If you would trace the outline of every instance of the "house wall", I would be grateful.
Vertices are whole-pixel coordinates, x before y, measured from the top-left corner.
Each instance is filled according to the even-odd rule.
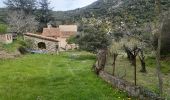
[[[62,31],[61,33],[61,37],[65,38],[69,38],[69,37],[74,35],[78,32],[65,31]]]
[[[57,48],[59,44],[57,43],[59,42],[56,42],[48,40],[37,38],[29,36],[24,36],[24,39],[27,40],[31,40],[32,44],[33,44],[32,47],[33,50],[42,50],[42,49],[39,48],[38,47],[38,43],[42,42],[45,43],[46,47],[46,49],[43,49],[43,52],[44,51],[50,53],[54,53],[59,51],[59,49]]]
[[[13,38],[12,34],[2,34],[4,35],[0,35],[0,42],[5,44],[9,44],[13,42]]]
[[[66,50],[66,46],[67,44],[66,40],[68,39],[65,38],[57,38],[57,39],[59,42],[59,50],[62,51]]]

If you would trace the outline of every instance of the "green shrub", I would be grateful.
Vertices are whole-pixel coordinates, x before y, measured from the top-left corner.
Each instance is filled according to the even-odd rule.
[[[0,34],[5,34],[7,31],[7,25],[1,24],[0,25]]]

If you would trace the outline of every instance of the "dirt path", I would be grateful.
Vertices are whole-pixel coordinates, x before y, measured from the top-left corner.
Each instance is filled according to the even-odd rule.
[[[7,52],[3,50],[1,50],[0,53],[0,59],[5,59],[14,58],[20,56],[20,53],[17,51],[16,51],[12,53]]]

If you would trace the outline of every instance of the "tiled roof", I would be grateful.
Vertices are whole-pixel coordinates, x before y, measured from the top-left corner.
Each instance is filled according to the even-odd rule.
[[[43,28],[43,33],[42,34],[43,36],[54,37],[59,37],[60,36],[60,32],[59,28]]]
[[[47,40],[56,42],[60,42],[56,39],[51,37],[47,37],[42,35],[39,35],[31,33],[26,33],[23,35],[28,36],[38,38]]]
[[[72,35],[76,34],[77,30],[77,26],[75,25],[59,25],[59,28],[47,27],[49,28],[43,28],[43,32],[42,35],[44,36],[57,38],[60,37],[65,37],[66,38]]]

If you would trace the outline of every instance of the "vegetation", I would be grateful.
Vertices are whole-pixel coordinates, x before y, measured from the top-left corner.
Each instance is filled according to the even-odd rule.
[[[137,68],[136,66],[137,72],[137,85],[142,86],[156,93],[159,93],[158,82],[158,80],[156,74],[156,64],[155,57],[152,55],[148,56],[146,56],[146,66],[147,72],[145,73],[141,73],[140,70],[141,69],[140,62],[139,58],[137,58]],[[124,79],[130,82],[134,83],[134,68],[129,62],[126,55],[125,56],[123,52],[122,54],[119,55],[116,61],[116,67],[114,76],[117,77]],[[169,92],[170,86],[170,70],[169,65],[170,63],[169,58],[166,58],[161,60],[161,65],[162,63],[161,69],[163,81],[163,92],[164,90],[163,96],[168,100],[170,99],[170,90]],[[105,71],[111,74],[112,74],[112,63],[113,57],[112,59],[110,55],[107,59],[106,68],[105,66]],[[149,55],[148,53],[147,55]]]
[[[0,25],[0,34],[5,34],[7,31],[7,25],[1,24]]]
[[[25,46],[28,44],[20,37],[18,37],[17,40],[16,39],[13,43],[9,44],[2,44],[1,42],[0,46],[1,50],[4,50],[11,53],[16,51],[21,47]]]
[[[83,8],[70,11],[62,12],[53,12],[53,15],[52,15],[48,0],[39,0],[40,8],[36,4],[36,0],[22,0],[18,1],[14,0],[7,0],[5,3],[8,7],[14,13],[10,13],[8,23],[11,28],[19,33],[36,30],[38,25],[40,31],[48,23],[53,19],[54,23],[69,24],[77,23],[79,26],[79,35],[71,37],[66,41],[69,43],[77,43],[81,49],[95,53],[97,60],[93,66],[93,68],[97,75],[99,75],[100,71],[107,71],[117,77],[126,79],[128,81],[132,82],[132,76],[134,81],[135,85],[141,85],[146,87],[158,93],[162,96],[167,95],[165,96],[169,99],[169,81],[165,79],[169,76],[170,69],[167,67],[169,63],[168,55],[161,56],[161,52],[165,54],[169,54],[170,49],[166,46],[169,46],[169,31],[169,0],[98,0],[92,4],[88,6]],[[82,58],[86,63],[86,59],[80,57],[81,54],[72,52],[73,54],[68,53],[59,55],[60,58],[58,58],[54,54],[51,58],[47,65],[48,69],[48,75],[47,79],[51,78],[50,68],[55,64],[60,63],[56,58],[60,60],[66,58],[70,55],[70,61],[74,61],[76,62],[74,66],[78,67]],[[81,75],[76,75],[76,72],[69,67],[64,64],[70,64],[70,65],[75,62],[69,62],[63,61],[67,63],[61,64],[65,67],[58,70],[62,70],[67,67],[71,73],[70,75],[66,75],[66,80],[72,78],[71,75],[75,78],[81,79]],[[18,50],[22,51],[26,48],[30,46],[31,41],[27,41],[25,42],[21,41],[21,48]],[[23,59],[33,59],[32,55],[28,55],[21,59],[24,60],[24,63],[27,67],[27,62]],[[47,55],[34,55],[35,58],[45,57],[42,61],[46,62]],[[41,59],[38,64],[33,62],[28,64],[37,65],[39,70]],[[147,56],[153,52],[152,58],[155,58],[155,62],[154,60]],[[92,63],[92,58],[87,57]],[[81,69],[76,68],[80,73],[82,69]],[[71,97],[76,94],[69,95],[71,93],[67,94]],[[73,90],[78,88],[73,86]],[[41,95],[36,98],[41,99]],[[4,31],[5,27],[0,30]],[[138,71],[140,65],[140,73]],[[56,90],[51,90],[54,91],[56,94]],[[148,80],[145,80],[147,76]],[[89,94],[92,91],[88,91]],[[73,80],[75,85],[76,82]],[[117,67],[118,63],[120,65]],[[61,91],[64,93],[66,91]],[[105,99],[105,96],[102,97]],[[72,85],[70,88],[72,89]],[[89,95],[86,99],[88,99]],[[80,67],[84,68],[83,66]]]
[[[1,60],[0,63],[1,64],[0,69],[4,71],[0,73],[0,83],[1,87],[0,92],[0,99],[3,100],[33,100],[31,99],[60,100],[62,99],[67,100],[89,100],[93,99],[98,100],[119,100],[128,99],[127,94],[123,92],[116,89],[111,89],[114,88],[107,84],[94,74],[90,71],[91,66],[95,59],[95,56],[89,53],[85,52],[64,52],[66,53],[62,53],[59,55],[50,55],[46,54],[40,55],[41,54],[31,55],[27,55],[20,58],[8,60]]]

